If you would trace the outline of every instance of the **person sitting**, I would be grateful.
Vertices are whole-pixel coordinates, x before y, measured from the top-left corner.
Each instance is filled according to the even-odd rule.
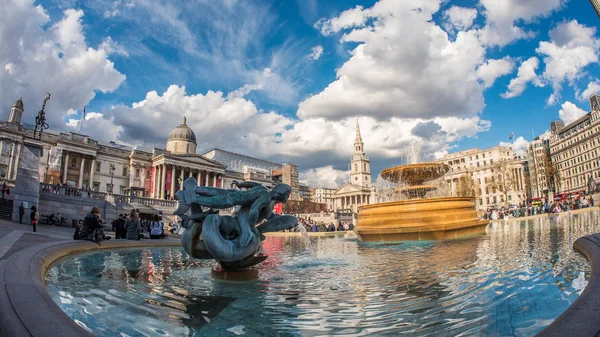
[[[92,241],[98,243],[104,240],[109,240],[111,237],[104,234],[102,221],[100,219],[100,210],[97,206],[93,206],[89,214],[85,218],[82,225],[77,227],[75,231],[74,238],[76,240],[87,240]]]
[[[124,227],[126,231],[126,240],[139,240],[144,237],[141,231],[141,227],[139,218],[135,209],[132,209],[129,218],[125,223]]]
[[[56,217],[54,213],[52,213],[48,218],[48,224],[51,225],[56,225],[56,221],[55,217]]]
[[[160,239],[164,237],[164,225],[159,220],[159,215],[155,214],[152,222],[150,225],[150,238],[153,239]]]

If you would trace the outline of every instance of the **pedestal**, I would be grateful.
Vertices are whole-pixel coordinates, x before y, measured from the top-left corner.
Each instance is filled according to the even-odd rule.
[[[23,223],[26,224],[30,222],[30,216],[31,206],[35,206],[39,209],[39,196],[40,182],[39,173],[40,159],[43,148],[40,141],[25,138],[19,159],[19,166],[17,169],[17,175],[14,189],[11,191],[14,197],[12,219],[15,223],[19,221],[19,207],[22,203],[26,206],[25,213],[23,217]]]
[[[211,269],[211,274],[215,279],[229,281],[247,281],[254,280],[258,279],[259,273],[258,268],[254,267],[250,267],[243,269],[233,271],[224,269],[219,265]]]

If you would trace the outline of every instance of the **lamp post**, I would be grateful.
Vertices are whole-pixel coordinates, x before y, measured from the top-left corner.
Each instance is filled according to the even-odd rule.
[[[49,128],[49,126],[46,122],[45,113],[45,107],[47,100],[49,100],[51,96],[50,93],[46,93],[43,103],[42,108],[38,113],[35,120],[35,125],[33,138],[36,138],[36,135],[40,140],[43,130]]]
[[[110,192],[112,195],[114,188],[113,181],[115,168],[114,164],[110,164],[109,168],[111,179],[110,190],[109,194]]]

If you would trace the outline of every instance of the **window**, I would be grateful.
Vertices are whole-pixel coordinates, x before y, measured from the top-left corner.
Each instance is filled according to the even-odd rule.
[[[136,169],[135,173],[135,177],[138,178],[140,177],[140,169]]]
[[[123,176],[127,176],[127,168],[125,167],[123,167],[122,174]]]
[[[109,183],[107,183],[106,186],[106,190],[108,193],[112,193],[113,185],[112,185]]]
[[[72,158],[71,161],[71,165],[70,163],[71,168],[75,168],[76,166],[77,160],[76,158]]]
[[[364,163],[364,170],[366,173],[367,169],[367,165],[368,164]]]
[[[5,145],[4,143],[2,154],[8,154],[10,153],[12,144],[10,144],[6,143]],[[599,142],[600,144],[600,139]]]
[[[358,181],[358,177],[355,177],[355,181]]]
[[[0,166],[0,177],[5,178],[7,174],[7,167],[5,165],[1,165],[3,166]]]
[[[96,162],[95,172],[96,170],[96,172],[100,172],[101,166],[101,162]]]

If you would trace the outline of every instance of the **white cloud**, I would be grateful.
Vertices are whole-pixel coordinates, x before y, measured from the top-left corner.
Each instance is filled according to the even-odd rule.
[[[513,71],[515,65],[513,60],[509,57],[505,57],[502,59],[495,59],[489,60],[485,63],[478,67],[477,71],[477,75],[479,79],[483,81],[485,88],[491,87],[497,78],[509,74]]]
[[[588,100],[592,95],[596,94],[600,94],[600,81],[596,80],[589,83],[586,89],[582,92],[581,93],[577,92],[576,95],[577,99],[581,101]]]
[[[474,117],[484,108],[483,91],[484,87],[478,80],[476,70],[485,60],[485,52],[474,31],[459,32],[454,41],[450,41],[447,33],[433,22],[432,14],[439,10],[439,0],[411,1],[380,0],[371,8],[357,8],[342,13],[339,17],[320,22],[325,32],[344,32],[342,42],[359,43],[351,53],[352,57],[337,70],[337,79],[323,90],[300,103],[297,113],[299,118],[325,117],[329,119],[343,119],[357,114],[371,116],[382,120],[392,117],[415,118],[429,118],[449,116]]]
[[[568,101],[567,101],[562,104],[562,108],[559,112],[559,118],[564,121],[566,125],[571,123],[581,117],[588,113],[586,111],[580,108],[574,104]]]
[[[511,80],[508,86],[508,91],[500,95],[504,98],[510,98],[518,96],[522,94],[526,87],[529,82],[533,82],[537,86],[543,85],[539,81],[536,71],[539,65],[539,59],[536,57],[532,57],[525,61],[522,62],[518,69],[517,76]]]
[[[569,0],[479,0],[484,9],[483,14],[486,18],[486,26],[479,31],[481,41],[485,44],[491,46],[504,46],[518,39],[531,38],[536,35],[533,31],[529,31],[518,25],[524,23],[528,23],[538,18],[548,16],[553,12],[560,9]]]
[[[26,2],[10,0],[4,2],[0,14],[0,106],[6,107],[11,105],[18,97],[23,96],[25,107],[23,122],[31,123],[47,91],[53,94],[46,107],[48,123],[54,128],[65,128],[65,119],[69,110],[81,108],[94,98],[97,92],[111,92],[117,89],[126,77],[115,69],[113,62],[107,57],[114,51],[115,43],[108,37],[99,48],[89,47],[83,34],[82,17],[84,13],[80,10],[67,9],[63,13],[62,19],[49,26],[50,18],[42,6],[34,6],[32,2]],[[2,114],[7,118],[8,110],[3,109]],[[110,44],[113,50],[107,49]]]
[[[316,46],[311,49],[311,54],[309,55],[312,60],[318,60],[321,56],[323,52],[323,47],[320,45]]]
[[[316,168],[303,171],[299,176],[300,181],[306,184],[312,188],[337,188],[349,181],[349,171],[336,170],[330,165],[322,167]]]
[[[560,23],[549,32],[551,40],[540,42],[536,52],[544,56],[545,69],[542,75],[546,81],[552,84],[554,91],[549,103],[554,104],[560,97],[560,93],[564,80],[572,81],[579,76],[584,67],[592,63],[598,62],[598,53],[600,49],[600,39],[596,38],[596,29],[580,24],[575,20]]]
[[[500,141],[499,146],[507,147],[511,147],[515,154],[519,156],[525,156],[527,152],[527,146],[528,146],[530,142],[525,139],[524,137],[520,136],[515,139],[514,142],[501,142]]]
[[[451,26],[460,31],[464,31],[468,29],[472,26],[475,19],[477,18],[478,14],[477,10],[474,8],[468,8],[457,6],[453,6],[446,10],[443,14],[444,19],[448,21]]]

